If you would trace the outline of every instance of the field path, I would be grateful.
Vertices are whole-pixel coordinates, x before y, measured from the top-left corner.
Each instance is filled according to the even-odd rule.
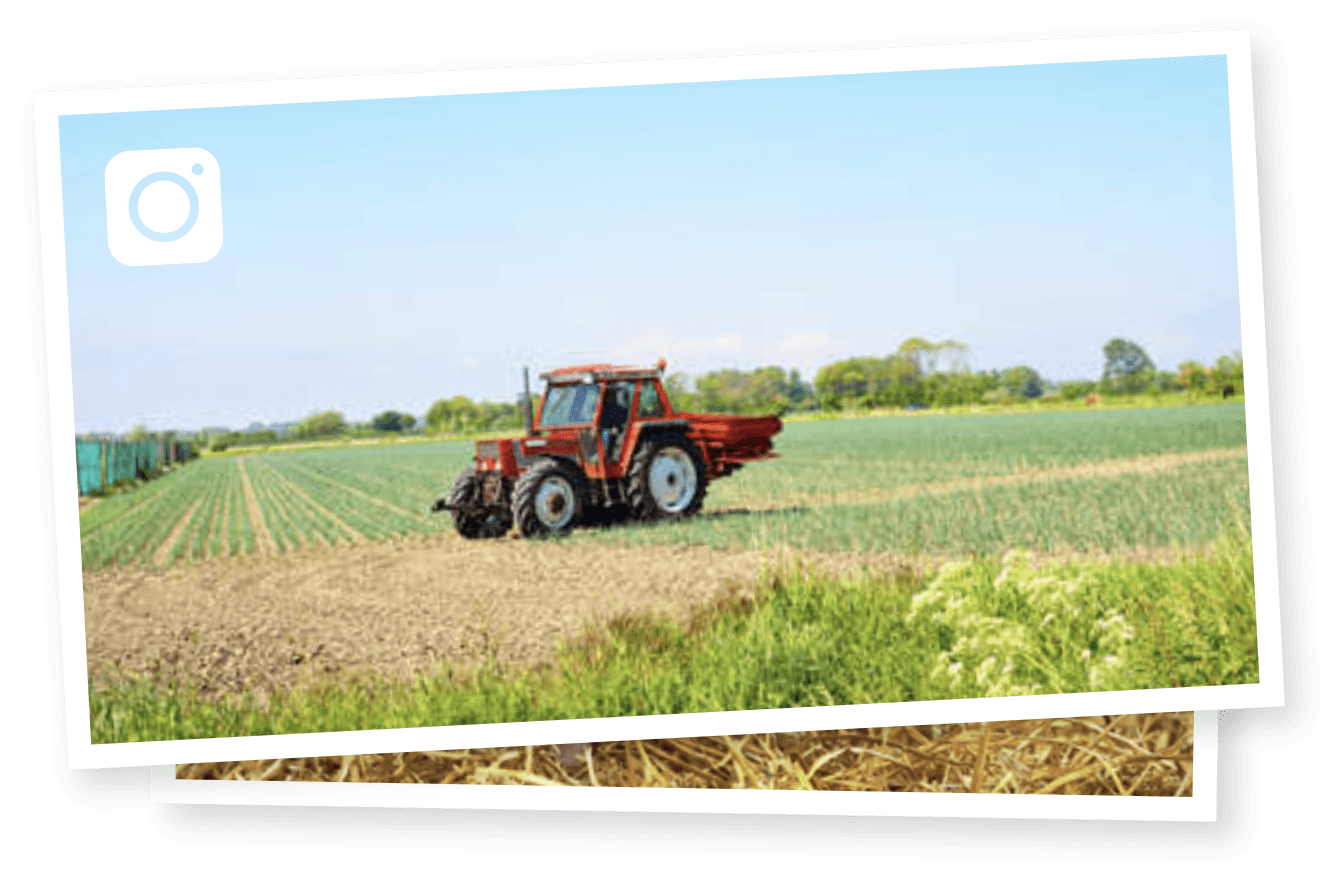
[[[189,524],[192,518],[201,506],[203,501],[198,499],[186,511],[152,555],[150,561],[154,565],[163,565],[168,563],[173,549],[176,543]]]
[[[273,555],[278,552],[278,548],[266,525],[263,514],[261,510],[248,477],[243,458],[239,458],[237,463],[249,520],[260,552],[266,555]]]
[[[230,557],[229,545],[230,539],[230,524],[232,509],[232,500],[231,495],[225,494],[222,499],[222,505],[219,517],[219,527],[218,542],[219,554],[215,554],[211,551],[207,557],[214,559],[226,558]]]
[[[1235,447],[1105,460],[1071,466],[1026,471],[994,476],[981,476],[891,487],[831,493],[792,494],[757,504],[706,509],[707,512],[760,511],[819,505],[857,505],[889,502],[918,497],[940,495],[1038,482],[1094,479],[1124,475],[1152,475],[1190,465],[1247,457],[1247,447]]]

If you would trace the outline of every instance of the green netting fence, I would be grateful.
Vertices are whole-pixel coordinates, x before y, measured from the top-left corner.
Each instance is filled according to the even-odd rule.
[[[152,439],[134,442],[105,439],[76,440],[76,452],[79,492],[81,496],[103,490],[121,480],[137,478],[147,479],[158,473],[160,464],[164,462],[183,462],[190,456],[190,443],[168,439]]]
[[[96,440],[76,440],[76,448],[79,494],[84,496],[104,486],[102,459],[102,452],[103,442]]]

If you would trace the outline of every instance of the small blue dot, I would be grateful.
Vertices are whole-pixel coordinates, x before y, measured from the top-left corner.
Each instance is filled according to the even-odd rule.
[[[202,174],[203,170],[203,166],[198,163],[192,166],[191,170],[193,174],[198,175]]]

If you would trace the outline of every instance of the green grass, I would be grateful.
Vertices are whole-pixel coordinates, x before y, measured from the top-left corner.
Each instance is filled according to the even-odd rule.
[[[194,697],[189,688],[162,689],[141,678],[91,687],[92,739],[95,743],[789,707],[1248,683],[1258,680],[1251,543],[1242,529],[1223,535],[1214,555],[1162,566],[1136,563],[1073,564],[1031,568],[1022,554],[962,560],[923,578],[907,573],[866,572],[844,579],[796,570],[764,578],[748,599],[729,597],[684,628],[662,619],[636,618],[611,623],[603,633],[566,647],[553,667],[506,673],[485,666],[468,678],[424,677],[408,684],[379,681],[320,686],[257,703],[248,698],[211,701]]]

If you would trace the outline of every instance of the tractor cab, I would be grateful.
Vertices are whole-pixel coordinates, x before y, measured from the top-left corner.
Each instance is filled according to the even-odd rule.
[[[622,475],[642,422],[665,422],[673,413],[661,384],[659,371],[642,368],[601,365],[586,365],[549,372],[540,376],[547,385],[526,445],[533,450],[551,447],[547,442],[564,446],[575,445],[585,476],[594,479],[616,478]],[[536,436],[543,437],[545,441],[537,445]]]

